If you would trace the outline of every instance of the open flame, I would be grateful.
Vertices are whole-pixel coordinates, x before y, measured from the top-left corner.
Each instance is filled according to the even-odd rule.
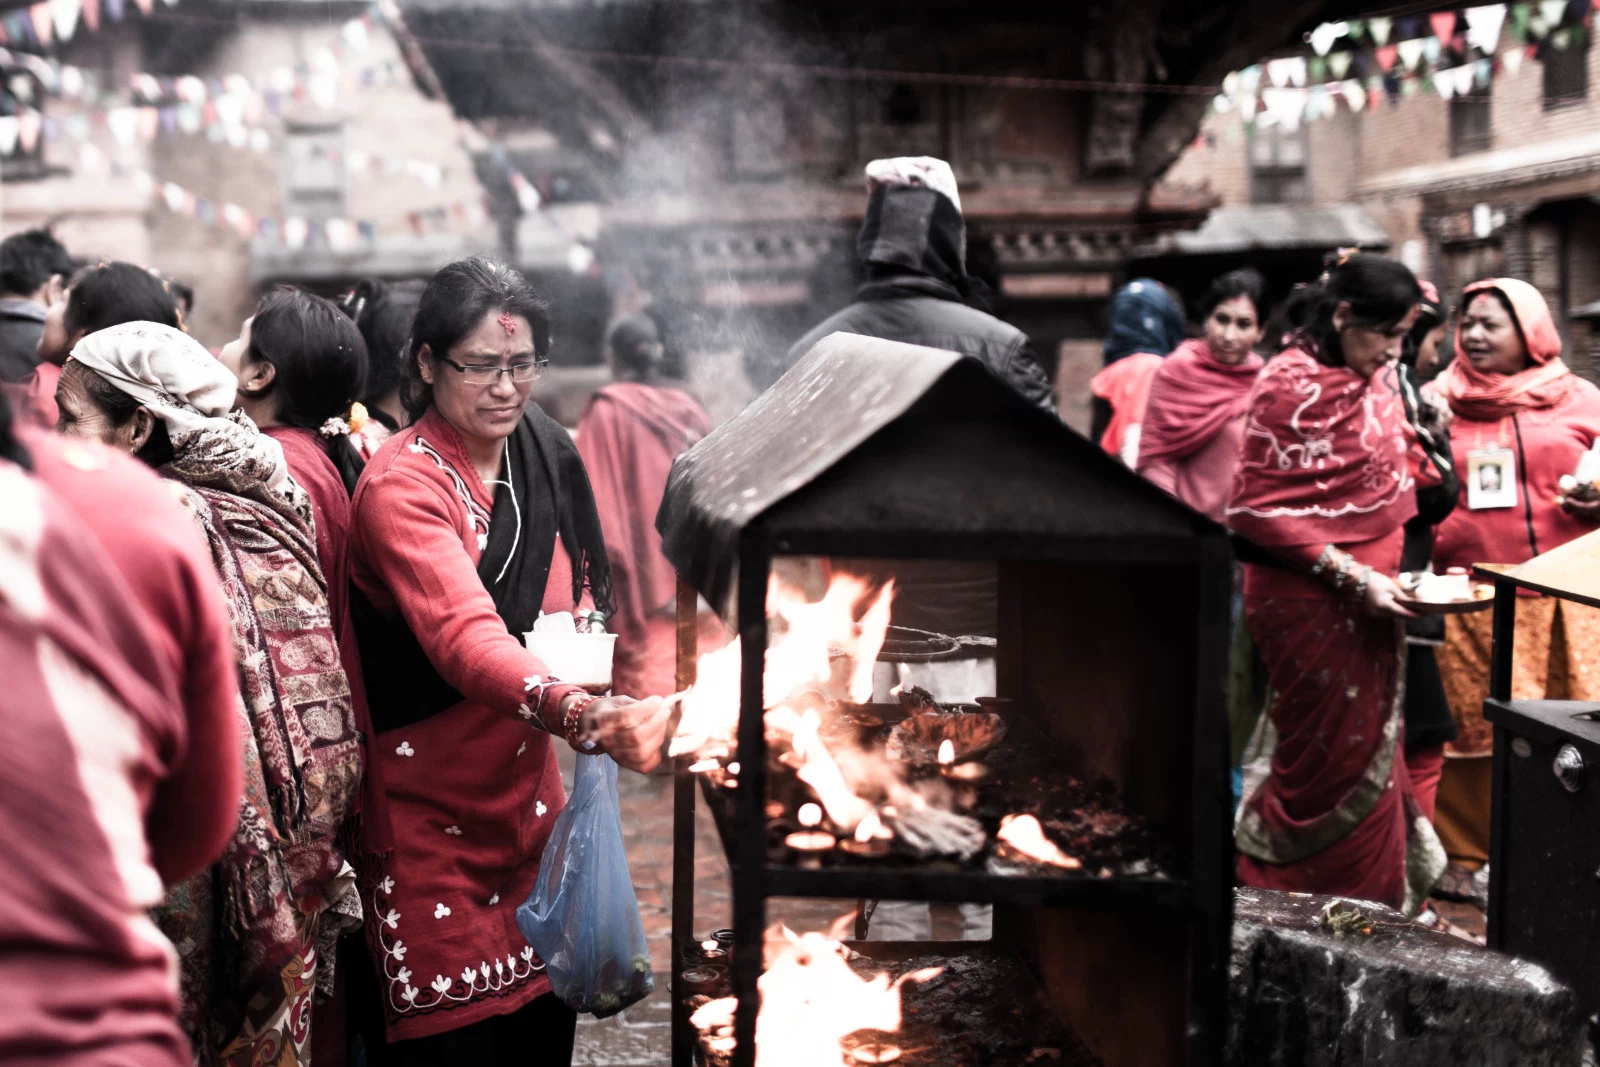
[[[947,738],[940,742],[937,752],[937,762],[941,765],[948,765],[953,763],[955,755],[954,745],[951,739]]]
[[[814,1067],[819,1064],[839,1064],[846,1055],[843,1040],[860,1029],[895,1033],[901,1026],[901,986],[928,980],[943,972],[943,967],[927,968],[909,973],[892,982],[885,973],[864,980],[849,966],[847,952],[840,940],[854,919],[854,914],[841,917],[826,934],[811,932],[797,935],[780,924],[767,931],[767,968],[757,984],[762,996],[756,1031],[756,1067]],[[736,998],[727,997],[704,1004],[691,1017],[691,1023],[721,1049],[730,1049]]]
[[[813,789],[829,821],[848,834],[872,813],[872,804],[857,795],[819,733],[822,722],[814,707],[818,696],[825,702],[866,703],[872,698],[872,674],[889,626],[894,586],[892,581],[873,591],[866,579],[843,573],[833,575],[821,600],[811,601],[773,576],[766,601],[773,635],[765,655],[763,683],[766,729],[788,740],[794,752],[796,775]],[[690,769],[699,773],[714,770],[735,747],[740,700],[740,645],[738,639],[699,658],[697,683],[682,695],[680,723],[668,750],[670,756],[692,753],[699,757]],[[858,619],[855,610],[864,602],[866,606]]]
[[[1003,817],[997,836],[998,840],[1019,852],[1038,862],[1066,869],[1078,869],[1082,867],[1081,861],[1067,854],[1045,836],[1042,826],[1037,818],[1030,814],[1013,814]]]

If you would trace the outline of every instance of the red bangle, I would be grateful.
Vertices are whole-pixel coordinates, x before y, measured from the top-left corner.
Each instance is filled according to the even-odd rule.
[[[583,711],[597,698],[590,694],[584,693],[575,700],[563,715],[561,724],[562,735],[569,745],[576,749],[581,748],[578,736],[578,727]]]

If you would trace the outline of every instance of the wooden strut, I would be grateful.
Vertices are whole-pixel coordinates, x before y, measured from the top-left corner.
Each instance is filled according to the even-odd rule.
[[[679,975],[688,968],[687,949],[694,941],[695,837],[695,777],[687,771],[693,756],[676,757],[673,769],[673,855],[671,901],[672,908],[669,992],[671,999],[671,1053],[673,1067],[692,1067],[696,1039],[685,1000],[677,987]],[[697,674],[698,646],[698,593],[681,577],[678,581],[676,607],[676,688],[680,693],[694,684]]]

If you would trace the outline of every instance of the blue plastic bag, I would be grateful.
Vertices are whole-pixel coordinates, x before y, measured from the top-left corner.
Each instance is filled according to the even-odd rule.
[[[577,754],[573,795],[559,816],[545,847],[535,888],[515,914],[519,928],[546,965],[554,994],[572,1009],[602,1018],[614,1015],[647,996],[653,989],[652,969],[627,860],[620,820],[616,765],[610,756]]]

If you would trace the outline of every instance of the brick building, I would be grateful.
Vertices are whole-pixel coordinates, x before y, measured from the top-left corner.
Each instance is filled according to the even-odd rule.
[[[50,224],[76,256],[124,259],[157,267],[196,290],[192,331],[210,347],[232,340],[261,290],[275,282],[297,282],[331,293],[361,275],[422,276],[460,254],[497,249],[463,124],[446,104],[421,92],[381,20],[367,19],[359,42],[344,27],[367,11],[367,4],[260,0],[190,0],[140,16],[130,3],[120,23],[103,16],[97,31],[81,25],[70,42],[49,49],[52,59],[76,68],[95,86],[94,99],[17,86],[26,68],[6,70],[0,116],[38,107],[44,126],[30,152],[19,141],[0,163],[0,230],[7,232]],[[114,136],[107,111],[149,103],[129,88],[135,73],[162,78],[163,91],[179,76],[197,77],[206,87],[206,103],[172,97],[149,105],[160,130],[153,136]],[[254,140],[215,133],[218,90],[280,84],[268,109],[249,102],[239,124],[262,132]],[[227,204],[270,222],[253,238],[221,216]],[[332,243],[323,227],[328,219],[349,220],[345,239]],[[192,195],[171,209],[162,195],[168,182]],[[303,219],[305,239],[287,240],[281,220]]]
[[[1499,63],[1488,88],[1449,101],[1432,92],[1417,93],[1355,115],[1344,108],[1292,131],[1276,128],[1245,129],[1237,113],[1211,114],[1199,137],[1165,178],[1170,183],[1216,194],[1225,205],[1256,210],[1268,203],[1314,216],[1336,208],[1377,224],[1395,254],[1450,295],[1475,278],[1504,273],[1529,280],[1546,295],[1564,335],[1568,362],[1590,379],[1600,377],[1600,140],[1600,78],[1600,49],[1576,46],[1563,52],[1545,48],[1516,67]]]

